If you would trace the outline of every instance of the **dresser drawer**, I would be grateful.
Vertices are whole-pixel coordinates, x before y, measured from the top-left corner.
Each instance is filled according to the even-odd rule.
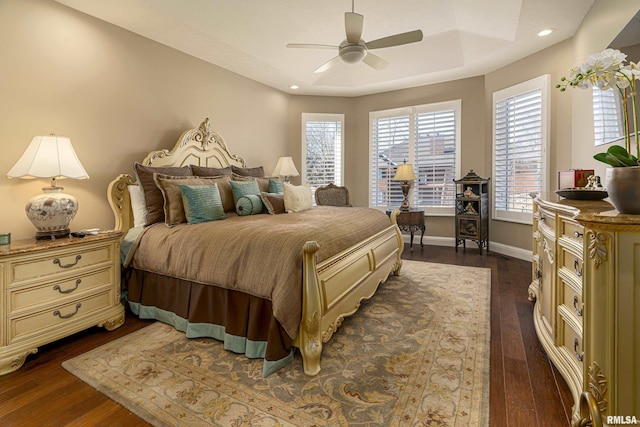
[[[568,238],[572,239],[582,245],[583,238],[584,232],[584,228],[580,225],[571,220],[565,219],[563,218],[561,222],[561,235]]]
[[[100,287],[111,284],[114,276],[113,267],[108,267],[86,273],[72,276],[60,280],[37,286],[32,286],[19,288],[15,288],[9,291],[9,314],[11,315],[23,310],[43,304],[48,304],[66,300]]]
[[[566,309],[574,314],[577,318],[582,319],[583,315],[583,307],[582,296],[581,292],[576,289],[574,284],[560,277],[560,292],[561,290],[560,302]]]
[[[93,316],[101,310],[105,310],[112,307],[113,297],[113,289],[107,289],[100,293],[52,307],[41,311],[20,316],[9,318],[8,327],[8,339],[9,345],[14,341],[28,338],[33,335],[44,334],[49,329],[71,326],[89,316]]]
[[[584,356],[582,344],[582,336],[573,329],[567,322],[561,321],[560,326],[562,330],[563,339],[562,344],[562,350],[569,359],[572,365],[576,368],[577,372],[582,372],[583,366],[583,358]]]
[[[24,259],[10,263],[11,275],[11,286],[24,281],[41,277],[54,275],[60,273],[67,275],[74,271],[94,265],[104,263],[113,263],[112,245],[105,245],[101,246],[86,248],[80,248],[76,246],[71,250],[50,251],[46,257],[32,259]]]
[[[555,213],[546,210],[540,207],[539,214],[539,223],[538,225],[539,229],[546,229],[545,231],[552,234],[552,238],[555,238],[556,222],[556,218]]]
[[[558,260],[558,268],[562,270],[572,276],[573,280],[577,283],[582,283],[583,267],[583,261],[581,257],[568,250],[562,246],[560,246]]]

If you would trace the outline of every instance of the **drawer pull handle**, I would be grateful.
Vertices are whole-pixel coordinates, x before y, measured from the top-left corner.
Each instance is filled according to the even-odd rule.
[[[574,260],[574,269],[578,277],[581,277],[582,275],[582,268],[579,268],[580,266],[579,260],[576,257]]]
[[[59,310],[54,311],[53,315],[56,316],[60,317],[62,319],[67,319],[72,317],[76,314],[78,313],[80,306],[81,308],[81,303],[77,303],[75,307],[75,312],[66,315],[62,315]]]
[[[578,338],[574,338],[574,352],[577,359],[581,362],[583,361],[583,354],[578,352],[579,343]]]
[[[75,287],[70,289],[64,290],[63,291],[59,285],[55,285],[53,288],[53,290],[55,290],[61,293],[62,294],[67,294],[72,292],[76,290],[81,282],[81,279],[77,279],[75,283]]]
[[[574,231],[574,237],[577,238],[581,238],[583,235],[584,234],[577,231]]]
[[[578,297],[575,295],[574,294],[573,300],[573,304],[575,311],[579,317],[583,315],[583,310],[578,308],[577,306],[578,302]]]
[[[539,220],[540,222],[544,222],[546,218],[545,217],[541,215]]]
[[[58,264],[61,268],[69,268],[74,266],[78,264],[79,260],[83,257],[79,254],[75,256],[75,261],[74,263],[66,264],[62,264],[59,258],[55,258],[53,261],[54,264]]]

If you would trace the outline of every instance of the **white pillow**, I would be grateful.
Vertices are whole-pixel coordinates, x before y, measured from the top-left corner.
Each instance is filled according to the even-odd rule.
[[[142,189],[139,185],[129,185],[127,187],[129,192],[134,222],[134,227],[143,226],[145,225],[147,212],[146,205],[144,197],[144,193]]]
[[[295,186],[289,183],[284,183],[284,193],[283,198],[286,212],[289,213],[297,212],[311,209],[312,205],[312,192],[310,188],[306,186]]]

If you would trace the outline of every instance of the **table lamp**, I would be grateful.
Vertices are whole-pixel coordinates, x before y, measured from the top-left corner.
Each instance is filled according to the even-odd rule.
[[[284,177],[284,182],[289,182],[288,177],[293,176],[299,176],[299,173],[295,166],[295,165],[291,157],[280,157],[274,170],[271,176],[280,176]]]
[[[22,156],[7,174],[7,178],[22,178],[26,179],[39,178],[51,178],[51,187],[43,187],[43,193],[30,199],[25,208],[26,214],[37,230],[35,238],[39,240],[66,237],[70,234],[69,225],[77,212],[78,204],[76,198],[68,194],[63,193],[63,188],[56,185],[56,179],[61,178],[88,179],[89,177],[76,155],[69,138],[52,135],[34,137]]]
[[[411,185],[411,181],[417,179],[411,164],[407,164],[405,159],[404,163],[398,166],[395,176],[391,179],[394,181],[403,181],[401,185],[402,190],[404,198],[400,208],[401,211],[410,211],[410,206],[408,200],[408,193]]]

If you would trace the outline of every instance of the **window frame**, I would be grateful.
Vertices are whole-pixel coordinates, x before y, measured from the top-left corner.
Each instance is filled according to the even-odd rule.
[[[340,122],[340,162],[339,166],[340,170],[339,174],[340,182],[334,182],[335,185],[344,185],[344,171],[345,173],[344,162],[345,136],[345,115],[341,113],[302,113],[301,148],[302,153],[301,158],[302,171],[300,171],[302,183],[307,183],[307,165],[306,161],[307,151],[307,122]]]
[[[532,225],[532,212],[518,212],[499,210],[497,206],[497,197],[496,187],[499,183],[496,171],[496,107],[498,102],[524,95],[534,91],[540,91],[541,99],[540,117],[541,121],[540,128],[541,171],[538,192],[549,191],[549,175],[550,155],[549,151],[550,129],[549,119],[550,111],[550,75],[546,74],[492,93],[493,94],[492,105],[492,182],[491,186],[493,195],[491,208],[492,214],[492,219],[509,222]]]
[[[373,190],[373,184],[372,180],[373,164],[374,135],[373,128],[375,120],[382,118],[390,118],[404,116],[409,116],[409,153],[406,161],[414,166],[415,173],[419,177],[418,167],[415,162],[416,143],[415,126],[417,114],[430,113],[451,110],[455,110],[455,164],[454,173],[455,177],[460,176],[461,164],[461,138],[462,104],[461,99],[457,99],[431,103],[369,112],[369,147],[368,158],[369,162],[368,173],[368,206],[383,211],[393,208],[398,208],[399,206],[372,206]],[[434,216],[455,216],[455,202],[448,207],[438,206],[421,206],[415,204],[415,180],[411,186],[408,195],[411,208],[424,209],[425,215]],[[455,199],[455,186],[452,179],[452,195]]]

